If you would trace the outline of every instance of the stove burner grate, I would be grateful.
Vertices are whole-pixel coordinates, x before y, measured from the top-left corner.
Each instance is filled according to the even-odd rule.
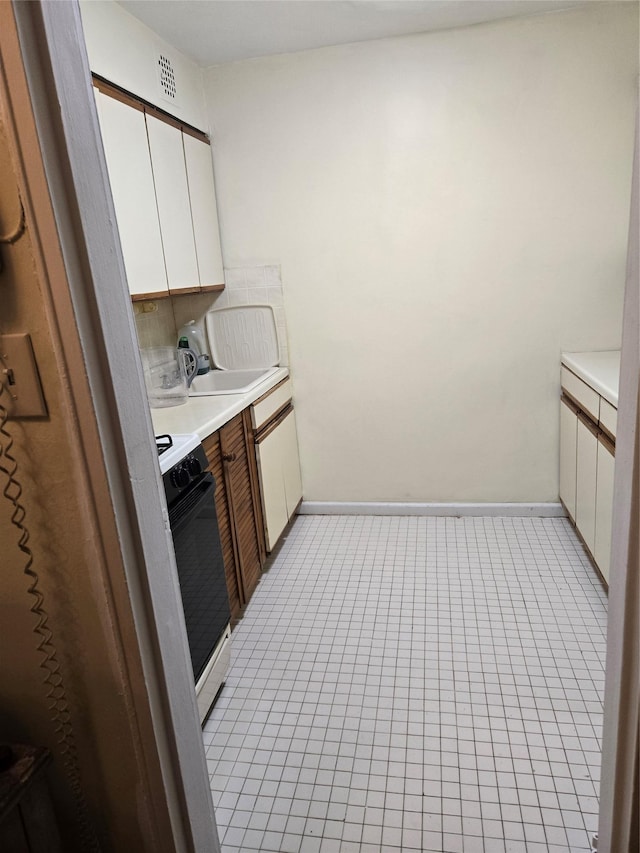
[[[163,435],[155,436],[156,444],[159,456],[166,451],[170,449],[173,445],[173,440],[171,436],[167,434]]]

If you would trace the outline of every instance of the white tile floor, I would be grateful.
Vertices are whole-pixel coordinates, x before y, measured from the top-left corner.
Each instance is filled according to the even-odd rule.
[[[233,634],[231,671],[204,734],[218,825],[224,853],[235,851],[360,851],[435,851],[439,853],[556,853],[588,850],[597,821],[607,600],[572,529],[564,519],[341,517],[301,516],[297,520]]]

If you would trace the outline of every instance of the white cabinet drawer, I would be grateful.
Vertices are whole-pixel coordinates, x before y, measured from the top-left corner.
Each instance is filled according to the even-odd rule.
[[[599,394],[566,368],[562,365],[561,378],[561,383],[562,387],[579,405],[583,411],[588,412],[596,422],[599,420],[600,410],[600,398]]]
[[[288,378],[252,405],[251,414],[253,427],[257,431],[265,424],[269,421],[271,417],[288,403],[292,397],[291,381]]]
[[[611,436],[615,439],[616,435],[617,419],[617,409],[607,401],[602,398],[600,400],[600,418],[599,418],[601,427],[611,434]]]

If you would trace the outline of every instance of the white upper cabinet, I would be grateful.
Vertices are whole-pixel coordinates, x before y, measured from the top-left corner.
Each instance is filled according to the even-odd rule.
[[[131,296],[137,300],[178,293],[195,293],[204,290],[223,290],[224,282],[211,149],[205,136],[106,83],[98,80],[94,87],[113,198]]]
[[[102,137],[129,287],[131,295],[167,293],[168,288],[150,155],[144,113],[96,90]]]
[[[146,119],[158,210],[169,290],[199,290],[199,279],[184,152],[181,131],[169,124],[147,114]]]
[[[182,132],[192,219],[200,284],[203,288],[223,284],[224,278],[220,240],[212,157],[210,145]]]

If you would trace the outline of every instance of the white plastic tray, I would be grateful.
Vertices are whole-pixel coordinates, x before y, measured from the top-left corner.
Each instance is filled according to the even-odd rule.
[[[211,355],[216,366],[224,370],[233,370],[276,367],[279,363],[279,351],[274,309],[268,305],[248,305],[219,309],[208,312],[206,316],[206,325]]]

